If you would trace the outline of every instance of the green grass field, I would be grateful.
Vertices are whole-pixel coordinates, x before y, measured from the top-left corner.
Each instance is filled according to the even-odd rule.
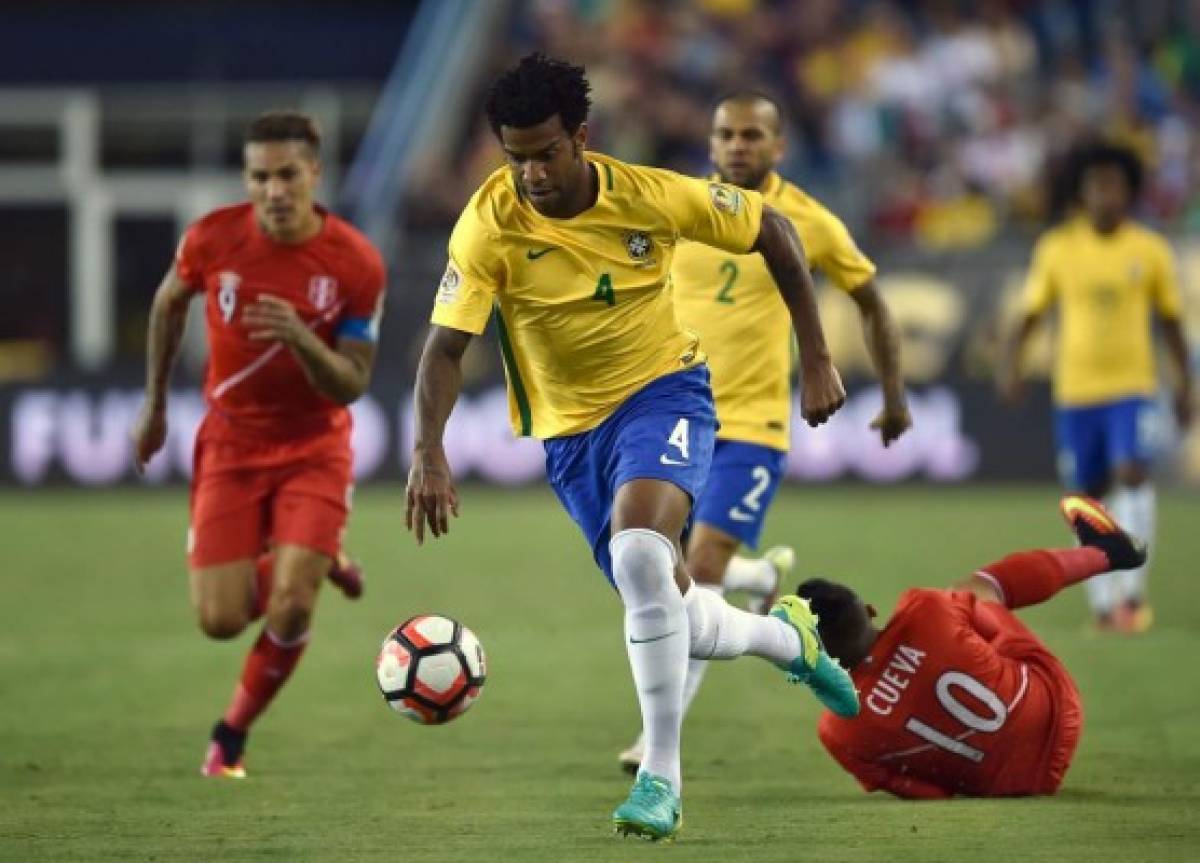
[[[664,848],[613,837],[608,815],[629,787],[614,758],[637,730],[635,702],[621,639],[621,607],[591,563],[584,544],[547,490],[505,493],[468,487],[449,538],[418,550],[403,530],[399,490],[370,488],[359,495],[349,543],[369,568],[368,595],[355,605],[330,590],[321,599],[314,641],[296,676],[250,738],[247,782],[203,781],[196,773],[209,728],[224,705],[251,637],[215,644],[201,637],[188,608],[182,554],[187,496],[182,492],[0,494],[0,533],[7,571],[0,623],[0,860],[382,860],[577,861],[650,859],[735,861],[1200,860],[1200,684],[1193,663],[1200,654],[1200,599],[1196,588],[1200,500],[1181,492],[1163,496],[1153,590],[1160,622],[1138,641],[1085,635],[1083,595],[1077,588],[1024,615],[1072,670],[1084,694],[1087,722],[1074,767],[1057,798],[915,804],[862,794],[821,750],[812,731],[818,711],[811,696],[756,659],[713,667],[685,730],[686,823],[677,844]],[[1068,543],[1051,488],[869,490],[821,487],[786,490],[775,507],[766,539],[796,544],[806,572],[842,577],[886,609],[908,585],[944,585],[1012,549]],[[449,727],[423,728],[392,715],[376,692],[372,664],[379,640],[400,618],[435,610],[460,618],[478,632],[490,656],[489,683],[474,710]]]

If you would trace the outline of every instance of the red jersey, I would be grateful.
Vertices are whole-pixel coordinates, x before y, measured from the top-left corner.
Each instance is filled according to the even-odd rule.
[[[207,330],[210,353],[204,393],[210,410],[205,434],[217,438],[291,439],[331,431],[349,432],[349,411],[316,391],[289,350],[279,343],[250,340],[248,327],[241,320],[243,308],[265,293],[288,301],[307,324],[330,346],[334,346],[343,326],[354,321],[361,339],[365,321],[378,324],[386,277],[381,257],[371,243],[349,223],[320,208],[324,223],[317,236],[293,246],[272,240],[259,226],[250,202],[215,210],[189,227],[179,246],[175,264],[180,279],[205,296]]]
[[[1042,643],[1008,609],[968,592],[918,589],[907,591],[868,656],[851,671],[863,705],[859,716],[849,720],[825,712],[819,723],[818,735],[829,752],[869,790],[885,790],[902,797],[994,796],[1053,792],[1065,771],[1081,724],[1077,693],[1067,672]],[[1060,755],[1067,742],[1066,761]]]

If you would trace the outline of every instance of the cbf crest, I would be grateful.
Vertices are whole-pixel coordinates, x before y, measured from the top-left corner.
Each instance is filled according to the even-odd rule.
[[[335,301],[337,296],[337,279],[327,275],[317,275],[310,279],[308,290],[308,299],[318,311],[323,311],[330,307]]]
[[[652,253],[653,249],[653,241],[647,232],[639,230],[631,230],[624,233],[624,243],[630,257],[639,266],[649,266],[655,263]]]

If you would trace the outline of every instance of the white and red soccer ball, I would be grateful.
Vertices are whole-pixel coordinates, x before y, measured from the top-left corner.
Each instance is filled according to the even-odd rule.
[[[486,657],[480,642],[470,630],[453,619],[438,615],[418,615],[399,625],[384,639],[376,663],[377,680],[384,698],[395,711],[419,723],[430,725],[444,723],[464,713],[478,697],[486,678]]]

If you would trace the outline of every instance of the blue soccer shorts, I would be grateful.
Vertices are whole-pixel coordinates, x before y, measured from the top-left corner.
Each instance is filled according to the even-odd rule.
[[[712,457],[717,423],[707,367],[703,365],[657,378],[627,399],[607,420],[587,432],[545,440],[547,475],[554,491],[591,546],[595,560],[610,582],[614,584],[609,546],[612,509],[617,489],[631,480],[648,478],[669,481],[683,490],[695,502],[707,478]]]
[[[1055,409],[1055,427],[1060,478],[1065,487],[1079,491],[1097,491],[1107,486],[1116,466],[1129,463],[1147,466],[1153,458],[1153,440],[1158,408],[1153,400],[1141,396],[1080,407],[1060,407]]]
[[[730,440],[717,440],[707,482],[695,507],[695,521],[714,527],[734,537],[750,548],[757,548],[768,509],[777,491],[786,467],[786,452],[762,445]]]

